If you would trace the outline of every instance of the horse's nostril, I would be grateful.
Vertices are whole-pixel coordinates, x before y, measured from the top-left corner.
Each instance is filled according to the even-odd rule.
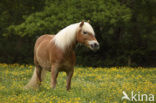
[[[91,47],[94,48],[94,44],[91,44]]]
[[[98,44],[96,43],[94,43],[94,47],[98,47]]]
[[[99,48],[99,44],[95,43],[94,46],[95,48]]]
[[[99,44],[95,43],[94,43],[90,45],[92,46],[91,47],[95,49],[99,48]]]

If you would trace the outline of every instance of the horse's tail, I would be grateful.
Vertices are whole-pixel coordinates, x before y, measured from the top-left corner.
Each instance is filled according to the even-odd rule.
[[[34,72],[32,76],[32,77],[28,83],[24,88],[26,89],[33,88],[38,88],[41,83],[39,78],[38,71],[37,69],[39,69],[35,67]],[[42,82],[45,76],[46,72],[43,68],[41,71],[41,75],[40,73],[41,77]]]

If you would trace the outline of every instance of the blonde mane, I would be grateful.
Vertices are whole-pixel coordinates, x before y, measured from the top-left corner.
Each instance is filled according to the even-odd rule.
[[[64,50],[64,49],[72,44],[70,43],[74,43],[73,42],[76,38],[76,33],[78,29],[81,22],[79,23],[72,24],[66,27],[58,32],[53,39],[53,40],[58,47]],[[84,21],[84,25],[82,27],[82,31],[86,31],[90,32],[94,35],[95,35],[94,31],[92,27],[89,23],[85,22]]]

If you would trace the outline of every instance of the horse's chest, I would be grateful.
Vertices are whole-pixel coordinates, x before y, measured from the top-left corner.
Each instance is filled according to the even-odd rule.
[[[65,61],[61,63],[60,64],[58,70],[61,71],[70,71],[71,70],[73,66],[71,62],[69,61]]]

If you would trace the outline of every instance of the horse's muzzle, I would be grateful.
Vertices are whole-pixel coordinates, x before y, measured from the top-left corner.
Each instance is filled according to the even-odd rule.
[[[87,42],[89,43],[89,48],[94,51],[98,50],[100,47],[99,43],[96,41],[91,41]]]
[[[95,49],[93,50],[98,50],[99,48],[99,44],[97,43],[93,43],[92,45],[91,43],[91,48]]]

